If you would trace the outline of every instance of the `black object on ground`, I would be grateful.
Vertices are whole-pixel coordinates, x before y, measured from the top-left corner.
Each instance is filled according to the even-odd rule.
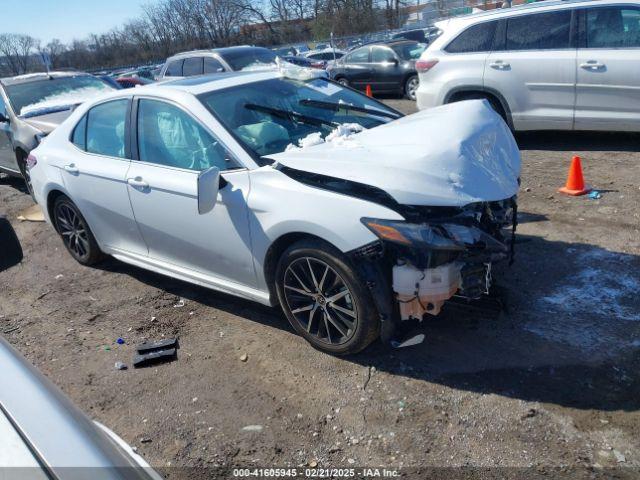
[[[179,346],[176,338],[169,339],[165,339],[156,341],[149,341],[138,345],[136,349],[139,354],[143,354],[154,351],[168,349],[175,349],[179,348]]]
[[[148,353],[136,355],[133,360],[133,364],[134,368],[139,368],[144,367],[158,363],[174,360],[176,357],[176,351],[175,347],[170,349],[160,350],[153,351]]]
[[[23,258],[23,252],[21,246],[13,228],[8,220],[4,216],[0,216],[0,253],[0,271],[7,269],[21,262]]]

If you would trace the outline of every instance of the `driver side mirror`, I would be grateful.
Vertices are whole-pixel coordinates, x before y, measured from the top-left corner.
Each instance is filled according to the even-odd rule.
[[[216,203],[221,180],[220,172],[219,168],[215,166],[201,172],[198,176],[197,181],[197,191],[198,213],[202,215],[212,211]]]

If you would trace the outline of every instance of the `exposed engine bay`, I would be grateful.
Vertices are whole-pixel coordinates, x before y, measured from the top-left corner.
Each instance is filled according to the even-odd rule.
[[[408,207],[404,213],[408,221],[389,221],[365,218],[361,221],[381,239],[378,245],[369,245],[355,253],[359,257],[384,264],[383,270],[392,272],[390,283],[397,306],[400,320],[422,320],[428,315],[438,315],[445,302],[455,296],[470,300],[478,299],[489,292],[491,284],[491,270],[494,263],[513,257],[513,237],[517,223],[517,205],[515,196],[502,201],[474,203],[461,208],[441,207]]]

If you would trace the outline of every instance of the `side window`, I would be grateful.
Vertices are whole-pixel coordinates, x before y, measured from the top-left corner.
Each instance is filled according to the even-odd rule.
[[[86,134],[87,114],[85,114],[78,123],[74,129],[71,140],[73,144],[75,144],[79,148],[86,151]]]
[[[141,161],[162,165],[197,171],[201,171],[215,166],[223,170],[239,167],[230,160],[225,148],[192,117],[184,111],[177,107],[162,101],[140,99],[138,106],[137,130],[138,136],[138,156]]]
[[[538,50],[561,49],[569,48],[571,45],[570,37],[571,17],[571,10],[562,11],[514,17],[507,20],[506,43],[506,50]]]
[[[396,58],[393,52],[389,48],[377,46],[373,46],[371,53],[371,63],[384,63],[393,62]]]
[[[92,108],[87,114],[86,150],[91,153],[120,158],[125,158],[125,123],[129,99],[121,99],[112,101],[98,105]]]
[[[203,72],[203,57],[192,57],[184,60],[183,69],[183,76],[188,76],[201,75]]]
[[[184,60],[174,60],[168,64],[168,66],[165,72],[165,76],[182,76],[183,74],[183,64]]]
[[[369,63],[369,47],[364,47],[359,49],[358,49],[353,52],[349,54],[345,57],[345,63]]]
[[[609,7],[607,8],[593,8],[586,10],[587,48],[619,48],[640,47],[640,9],[627,8],[623,7]]]
[[[496,29],[497,21],[492,21],[474,25],[466,29],[451,42],[448,45],[444,50],[450,53],[471,53],[486,52],[490,51]]]
[[[222,65],[216,58],[210,57],[204,57],[204,74],[213,73],[220,73],[226,71]]]

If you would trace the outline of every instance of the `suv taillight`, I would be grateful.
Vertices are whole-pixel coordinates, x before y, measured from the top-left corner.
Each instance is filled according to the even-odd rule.
[[[28,169],[32,169],[37,163],[37,159],[33,154],[29,154],[26,160],[26,166]]]
[[[416,69],[419,73],[424,73],[428,71],[435,66],[438,62],[439,61],[435,59],[431,59],[429,60],[418,60],[415,65]]]

